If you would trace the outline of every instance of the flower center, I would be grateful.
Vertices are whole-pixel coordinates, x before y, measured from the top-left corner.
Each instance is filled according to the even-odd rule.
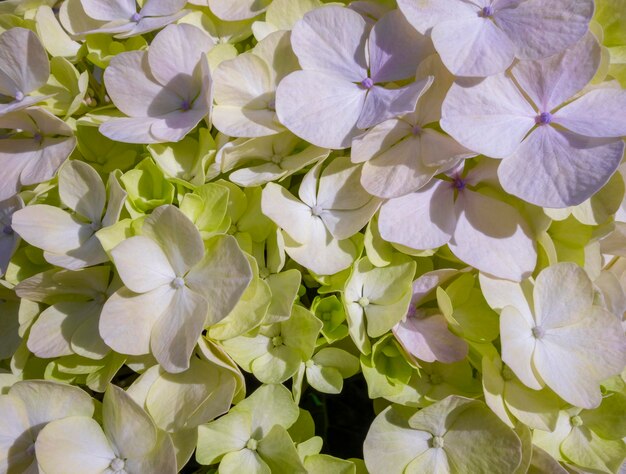
[[[487,6],[483,8],[480,14],[480,16],[484,18],[488,18],[492,17],[494,13],[494,9],[493,6]]]
[[[534,338],[535,337],[537,339],[541,339],[545,334],[545,329],[539,326],[537,326],[532,328],[532,333]]]
[[[466,181],[463,179],[459,177],[455,177],[453,181],[453,187],[459,191],[461,191],[465,189],[466,185]]]
[[[275,99],[272,99],[268,102],[267,106],[268,110],[273,111],[275,111]]]
[[[9,225],[5,225],[2,230],[3,234],[8,235],[12,235],[14,232],[11,226]]]
[[[368,298],[363,296],[364,297],[359,298],[359,299],[357,302],[360,306],[364,308],[368,306],[370,303]]]
[[[38,143],[41,144],[43,141],[43,137],[41,133],[37,132],[33,135],[33,140]]]
[[[324,321],[330,321],[332,316],[331,312],[326,311],[328,312],[323,312],[321,315],[321,319]]]
[[[315,366],[315,364],[313,360],[309,360],[305,363],[305,367],[307,368],[311,368]]]
[[[570,420],[571,425],[575,427],[581,426],[583,423],[581,417],[576,415],[576,416],[571,417]]]
[[[250,438],[246,444],[246,448],[255,452],[258,446],[258,442],[256,439],[252,438]]]
[[[323,210],[321,207],[322,206],[315,205],[311,208],[311,212],[313,216],[315,216],[319,217],[321,214]]]
[[[19,91],[17,91],[14,96],[16,101],[22,101],[24,98],[25,97],[23,92]]]
[[[181,110],[183,111],[187,111],[191,109],[191,102],[188,100],[183,100],[181,104]]]
[[[277,154],[276,154],[271,157],[271,161],[275,164],[279,164],[283,161],[282,160],[283,157]]]
[[[274,347],[279,347],[277,346],[283,345],[283,338],[280,336],[274,336],[271,341]]]
[[[141,19],[141,15],[138,13],[134,13],[131,17],[131,21],[135,22],[139,22]]]
[[[421,134],[423,130],[419,125],[416,125],[412,127],[412,134],[415,136],[421,135]]]
[[[439,436],[434,436],[432,439],[432,447],[437,449],[442,448],[443,448],[444,444],[444,440],[443,437]]]
[[[535,117],[535,123],[538,125],[546,125],[551,123],[552,121],[552,114],[548,112],[544,112]]]
[[[125,465],[125,461],[124,460],[119,458],[116,458],[111,461],[110,465],[110,469],[115,472],[118,472],[124,469]]]
[[[501,372],[502,377],[505,381],[509,381],[513,379],[514,377],[514,375],[510,368],[508,366],[504,366]]]
[[[370,90],[374,85],[374,83],[372,79],[368,77],[364,79],[363,79],[360,84],[362,88]]]
[[[171,287],[177,290],[182,288],[183,287],[185,283],[183,278],[182,277],[178,277],[171,281]]]

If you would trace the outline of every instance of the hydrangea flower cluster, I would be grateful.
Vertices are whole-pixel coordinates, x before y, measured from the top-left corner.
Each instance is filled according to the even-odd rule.
[[[623,164],[626,132],[626,0],[7,0],[0,3],[0,473],[59,474],[215,472],[221,473],[402,474],[619,473],[626,468],[626,168]],[[337,421],[358,437],[355,450],[323,434]],[[332,399],[344,400],[345,412],[330,417],[326,408]]]

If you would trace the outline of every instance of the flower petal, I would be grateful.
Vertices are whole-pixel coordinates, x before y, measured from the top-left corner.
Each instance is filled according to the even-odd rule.
[[[626,91],[619,89],[607,89],[597,89],[590,92],[559,110],[554,116],[554,123],[559,124],[580,135],[592,137],[613,137],[618,138],[626,135]]]
[[[102,135],[112,140],[125,143],[146,144],[161,143],[165,141],[152,135],[150,131],[153,124],[163,121],[159,118],[141,117],[136,118],[114,118],[100,125],[99,130]]]
[[[20,93],[24,96],[45,84],[50,74],[50,65],[46,51],[37,37],[31,30],[19,27],[15,27],[7,30],[0,35],[0,94],[17,97]]]
[[[262,200],[261,205],[263,213],[275,222],[279,227],[283,229],[296,241],[300,243],[305,243],[311,239],[311,228],[319,218],[312,215],[311,208],[297,199],[288,191],[283,187],[274,183],[268,183],[262,193]]]
[[[427,33],[436,25],[444,22],[464,19],[475,18],[479,12],[479,8],[471,3],[461,0],[437,0],[433,1],[397,0],[398,6],[411,24],[421,33]]]
[[[504,32],[492,21],[488,18],[484,18],[476,14],[474,18],[444,22],[434,27],[431,35],[435,47],[446,67],[454,74],[459,76],[485,77],[505,71],[513,62],[515,55],[515,46]]]
[[[557,129],[549,125],[540,126],[527,137],[513,155],[502,161],[498,169],[498,176],[503,187],[506,191],[528,202],[542,207],[559,208],[578,205],[587,199],[604,186],[619,166],[624,150],[624,144],[621,139],[611,139],[589,138],[564,130]]]
[[[102,218],[102,214],[105,206],[106,196],[105,188],[99,175],[92,167],[81,161],[73,160],[68,163],[61,172],[59,178],[59,194],[63,203],[83,217],[87,217],[92,222],[99,224]]]
[[[530,276],[535,267],[537,260],[536,244],[532,238],[531,229],[514,207],[485,195],[465,189],[460,193],[455,205],[459,214],[454,236],[448,245],[450,249],[459,259],[483,272],[502,278],[519,281]]]
[[[77,142],[75,137],[59,137],[57,138],[45,137],[41,146],[39,153],[31,158],[24,168],[21,174],[20,180],[23,185],[37,184],[52,179],[63,162],[67,159],[74,149]]]
[[[124,284],[132,291],[138,293],[144,293],[164,285],[168,285],[178,276],[172,266],[165,252],[156,242],[147,236],[142,235],[132,237],[124,240],[111,251],[116,268]]]
[[[131,16],[137,12],[135,0],[80,0],[85,13],[90,17],[94,19],[103,21],[126,20],[130,20]]]
[[[502,74],[488,77],[478,83],[473,82],[463,83],[458,82],[453,85],[447,95],[442,107],[441,127],[461,144],[473,151],[495,158],[503,158],[512,154],[535,124],[536,112],[509,78]]]
[[[381,207],[378,224],[381,236],[386,241],[397,243],[416,249],[431,249],[440,247],[449,241],[456,225],[456,219],[454,211],[454,192],[449,183],[434,179],[430,184],[413,193],[387,201]]]
[[[360,82],[368,76],[365,49],[368,31],[366,22],[361,15],[349,9],[337,6],[326,6],[306,13],[302,19],[296,23],[292,31],[291,38],[292,47],[299,60],[301,66],[303,70],[321,72],[352,82]]]
[[[150,337],[150,345],[152,352],[159,363],[167,372],[174,373],[181,372],[189,368],[189,360],[203,329],[208,313],[208,303],[202,296],[184,287],[175,291],[174,296],[165,310],[155,322]]]
[[[276,96],[276,109],[279,121],[295,134],[317,146],[328,148],[341,149],[349,147],[352,139],[359,133],[356,124],[362,111],[366,98],[366,91],[358,85],[341,78],[324,73],[309,71],[296,71],[283,79],[277,87]]]
[[[180,11],[186,4],[186,0],[147,0],[140,12],[144,16],[166,16],[173,15]]]

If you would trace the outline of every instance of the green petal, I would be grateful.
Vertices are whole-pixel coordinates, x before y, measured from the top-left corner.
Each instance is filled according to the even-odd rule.
[[[301,462],[293,442],[284,427],[276,424],[265,437],[259,441],[258,445],[257,452],[269,467],[272,472],[277,473],[282,472],[307,474],[307,472]]]

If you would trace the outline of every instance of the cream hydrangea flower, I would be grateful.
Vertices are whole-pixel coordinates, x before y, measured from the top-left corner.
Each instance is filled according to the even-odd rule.
[[[113,118],[102,124],[99,129],[102,134],[116,141],[145,144],[180,141],[188,133],[204,118],[210,114],[212,99],[212,81],[206,54],[214,45],[213,40],[200,29],[189,24],[169,25],[157,35],[147,51],[135,51],[120,53],[112,59],[104,74],[104,83],[112,102],[129,118]]]
[[[234,307],[250,282],[252,275],[249,263],[232,236],[219,235],[211,238],[204,244],[199,232],[190,220],[173,205],[158,207],[144,221],[140,235],[125,240],[114,248],[111,253],[116,267],[125,286],[112,295],[103,308],[100,320],[100,333],[107,344],[118,352],[133,355],[152,353],[166,371],[175,373],[189,369],[189,359],[203,329],[223,319]]]
[[[626,338],[619,319],[604,308],[594,305],[593,289],[591,281],[583,269],[572,263],[559,263],[543,270],[536,279],[531,299],[527,300],[521,288],[511,293],[508,305],[503,308],[500,317],[500,328],[502,348],[502,359],[525,385],[537,391],[546,385],[566,401],[580,408],[595,408],[601,403],[600,382],[621,372],[626,365]]]
[[[43,472],[50,474],[82,473],[87,474],[104,474],[117,473],[121,474],[157,472],[165,474],[173,474],[177,471],[174,448],[169,435],[157,429],[153,421],[145,411],[122,389],[110,384],[104,396],[102,411],[102,428],[95,420],[88,416],[71,416],[51,422],[45,426],[39,435],[35,446],[38,460]]]

